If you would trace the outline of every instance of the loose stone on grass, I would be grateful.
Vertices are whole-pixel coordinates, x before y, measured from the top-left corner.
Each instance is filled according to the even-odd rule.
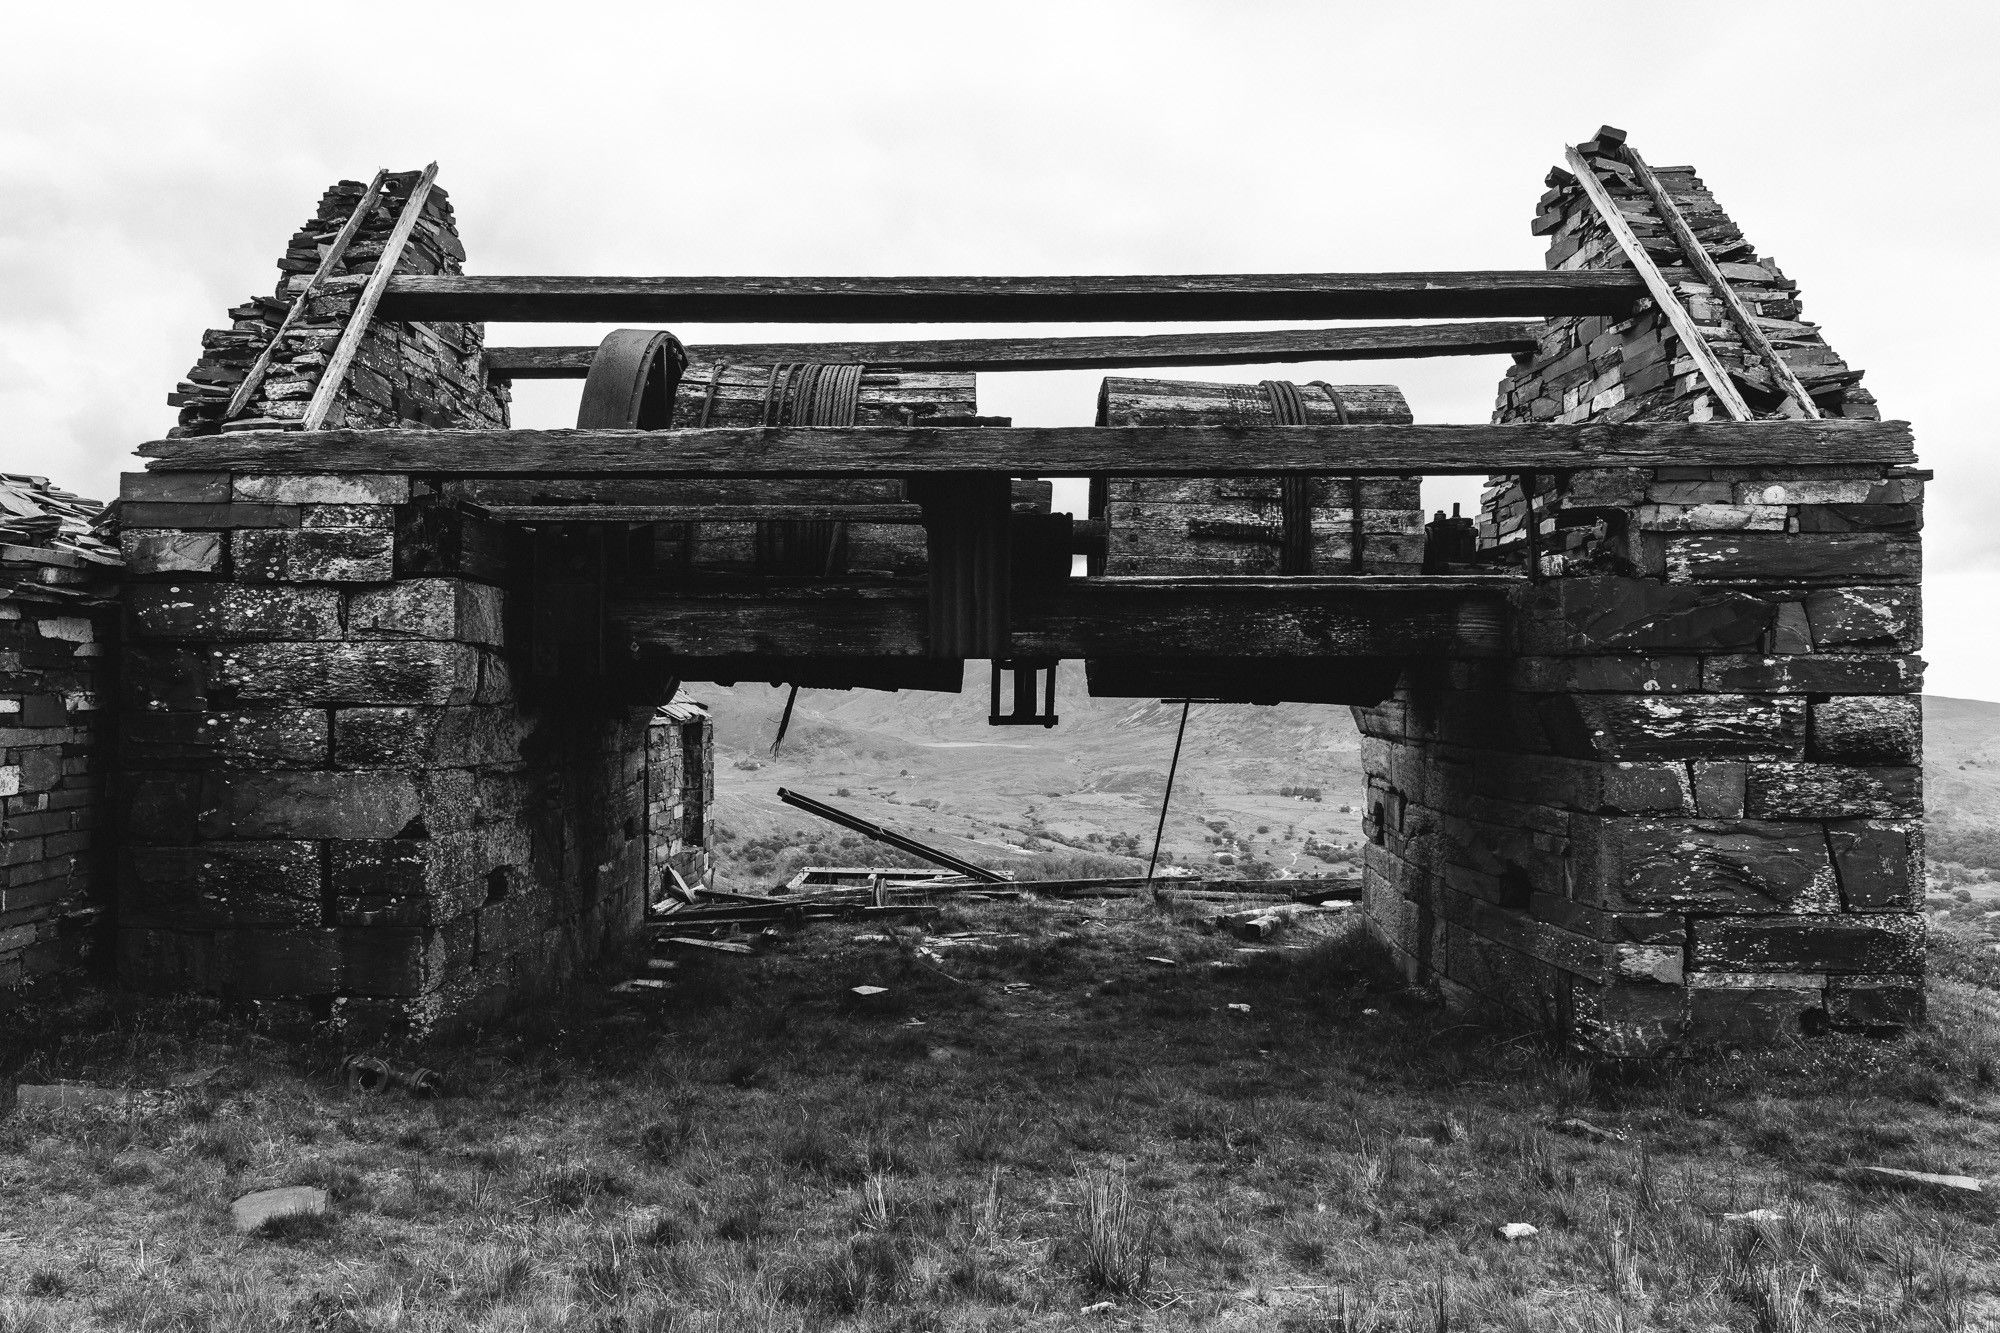
[[[325,1189],[308,1186],[292,1186],[253,1192],[240,1197],[231,1204],[232,1223],[238,1231],[246,1233],[254,1232],[277,1219],[301,1216],[321,1216],[329,1211],[329,1196]]]

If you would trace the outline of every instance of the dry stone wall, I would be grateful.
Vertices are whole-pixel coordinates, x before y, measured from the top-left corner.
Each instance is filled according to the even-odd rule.
[[[622,939],[641,921],[646,897],[646,706],[580,681],[537,689],[519,648],[528,611],[504,542],[463,540],[434,480],[404,475],[280,475],[221,471],[129,474],[123,483],[121,539],[128,570],[120,696],[118,935],[121,979],[144,990],[213,992],[357,1034],[420,1031],[479,1017],[551,983]],[[506,403],[487,386],[480,326],[375,322],[328,425],[504,426]],[[206,337],[204,359],[183,389],[182,432],[216,431],[227,393],[283,316],[283,299],[239,308],[235,328]],[[307,338],[291,346],[254,408],[263,425],[297,419],[352,295],[315,300]],[[280,266],[288,276],[307,273],[362,191],[346,181],[331,190]],[[455,272],[462,254],[442,192],[434,193],[403,269]],[[350,255],[350,273],[367,270],[408,189],[400,179]]]
[[[713,723],[705,708],[689,700],[679,699],[657,711],[651,720],[648,733],[647,817],[651,889],[655,896],[668,891],[676,874],[686,886],[710,884],[713,867],[708,834],[711,827],[715,787],[714,770]]]
[[[645,886],[643,771],[646,711],[576,689],[532,694],[507,646],[510,590],[464,570],[399,568],[398,539],[415,531],[420,499],[405,476],[159,473],[128,475],[123,492],[129,577],[122,710],[121,972],[128,985],[203,990],[282,1006],[359,1032],[414,1029],[488,1012],[613,944],[641,919]]]
[[[1482,544],[1526,558],[1525,524],[1535,523],[1536,581],[1517,598],[1513,660],[1421,666],[1383,706],[1359,711],[1369,787],[1368,909],[1412,975],[1472,1009],[1537,1017],[1610,1055],[1650,1056],[1691,1046],[1767,1041],[1821,1027],[1894,1027],[1922,1012],[1919,533],[1925,473],[1897,467],[1686,468],[1544,471],[1531,512],[1518,478],[1494,478],[1482,516]],[[1629,319],[1557,319],[1501,383],[1496,421],[1703,420],[1720,414],[1692,361],[1649,302]],[[1756,254],[1689,168],[1659,174],[1825,414],[1874,417],[1874,401],[1801,316],[1795,286]],[[1551,238],[1550,267],[1604,268],[1626,263],[1581,189],[1558,171],[1534,227]],[[1723,319],[1706,287],[1676,284],[1752,404],[1770,415],[1796,415]],[[1663,266],[1681,262],[1610,143],[1585,145],[1617,202]]]
[[[204,332],[201,357],[167,401],[181,410],[173,435],[200,435],[238,429],[268,429],[297,423],[303,416],[325,366],[352,314],[364,277],[374,271],[418,173],[393,175],[330,279],[274,353],[271,368],[241,414],[224,424],[227,404],[284,319],[296,296],[320,265],[323,253],[365,196],[363,184],[344,180],[325,192],[314,215],[293,237],[281,261],[276,290],[230,309],[231,327]],[[326,428],[413,425],[435,427],[507,425],[507,389],[484,374],[483,325],[403,322],[377,319],[371,323],[325,422]],[[399,274],[458,274],[465,256],[446,191],[433,186],[414,231],[396,264]]]
[[[0,996],[33,982],[101,959],[112,897],[103,795],[112,752],[109,721],[118,627],[116,552],[95,531],[100,505],[54,488],[42,478],[0,475]]]

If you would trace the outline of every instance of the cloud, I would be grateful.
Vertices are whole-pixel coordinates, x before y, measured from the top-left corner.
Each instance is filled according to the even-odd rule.
[[[1939,470],[1927,540],[1937,583],[1933,618],[1973,616],[1974,573],[2000,568],[1999,457],[1985,438],[1986,312],[1996,305],[1991,69],[2000,20],[1993,7],[1683,3],[1667,28],[1655,9],[1557,4],[1090,3],[936,4],[383,4],[362,2],[327,11],[240,4],[44,6],[13,16],[0,60],[0,404],[8,462],[105,495],[130,448],[172,424],[163,401],[227,306],[274,285],[274,261],[328,182],[440,159],[477,272],[1206,272],[1537,266],[1542,248],[1526,229],[1545,169],[1604,119],[1625,126],[1656,164],[1693,161],[1754,241],[1801,283],[1806,307],[1894,415],[1915,420],[1925,461]],[[1301,369],[1403,382],[1422,420],[1482,419],[1499,367],[1480,360]],[[1025,420],[1086,419],[1088,378],[1049,376],[1042,384],[995,377],[988,398]],[[564,385],[523,391],[523,418],[564,411]],[[2000,666],[1968,665],[1979,691],[2000,698]],[[552,331],[505,329],[498,341],[544,341]]]

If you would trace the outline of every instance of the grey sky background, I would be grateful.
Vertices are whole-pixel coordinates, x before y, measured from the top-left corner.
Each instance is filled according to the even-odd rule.
[[[275,284],[275,261],[328,182],[440,160],[475,273],[1128,273],[1540,267],[1543,246],[1527,229],[1546,169],[1602,122],[1621,125],[1654,164],[1693,163],[1757,246],[1801,285],[1806,314],[1866,377],[1888,416],[1912,420],[1932,486],[1927,537],[1929,691],[2000,700],[2000,463],[1986,426],[1997,301],[1994,63],[2000,8],[1982,4],[1072,4],[403,4],[9,6],[0,85],[0,467],[108,498],[135,445],[173,424],[165,399],[226,307]],[[1484,421],[1505,358],[1291,366],[1283,377],[1402,384],[1422,422]],[[981,407],[1031,425],[1088,422],[1099,373],[982,376]],[[521,385],[519,424],[568,424],[577,386]],[[600,329],[511,325],[490,331],[495,343],[594,341]],[[785,336],[781,328],[677,328],[693,342]],[[1255,380],[1265,371],[1173,372]]]

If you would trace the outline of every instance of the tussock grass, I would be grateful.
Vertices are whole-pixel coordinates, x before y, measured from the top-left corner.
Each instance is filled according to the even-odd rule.
[[[1994,1196],[1941,1196],[1858,1179],[1860,1164],[2000,1175],[1995,994],[1958,979],[1933,985],[1933,1027],[1899,1040],[1846,1037],[1664,1069],[1599,1069],[1520,1034],[1472,1027],[1405,990],[1363,936],[1328,918],[1261,952],[1199,929],[1194,913],[1112,902],[959,906],[940,928],[1023,936],[943,958],[950,981],[903,943],[854,945],[855,927],[828,923],[749,958],[687,959],[671,996],[634,1007],[587,985],[462,1043],[403,1053],[445,1071],[453,1094],[431,1102],[348,1094],[332,1048],[271,1039],[251,1015],[87,993],[17,1019],[0,1038],[0,1059],[15,1079],[75,1078],[150,1092],[127,1109],[0,1118],[0,1333],[78,1328],[299,1333],[706,1330],[1264,1329],[1305,1330],[1953,1330],[1999,1326]],[[229,1199],[277,1183],[327,1188],[333,1215],[245,1238],[228,1227]],[[1595,1143],[1551,1131],[1567,1115],[1625,1132],[1625,1143]],[[894,1004],[864,1011],[841,1001],[860,982],[890,986]],[[219,1066],[198,1089],[161,1093],[175,1073]],[[1508,1245],[1494,1227],[1531,1221],[1540,1235]],[[1782,1214],[1776,1223],[1724,1221],[1756,1207]]]

